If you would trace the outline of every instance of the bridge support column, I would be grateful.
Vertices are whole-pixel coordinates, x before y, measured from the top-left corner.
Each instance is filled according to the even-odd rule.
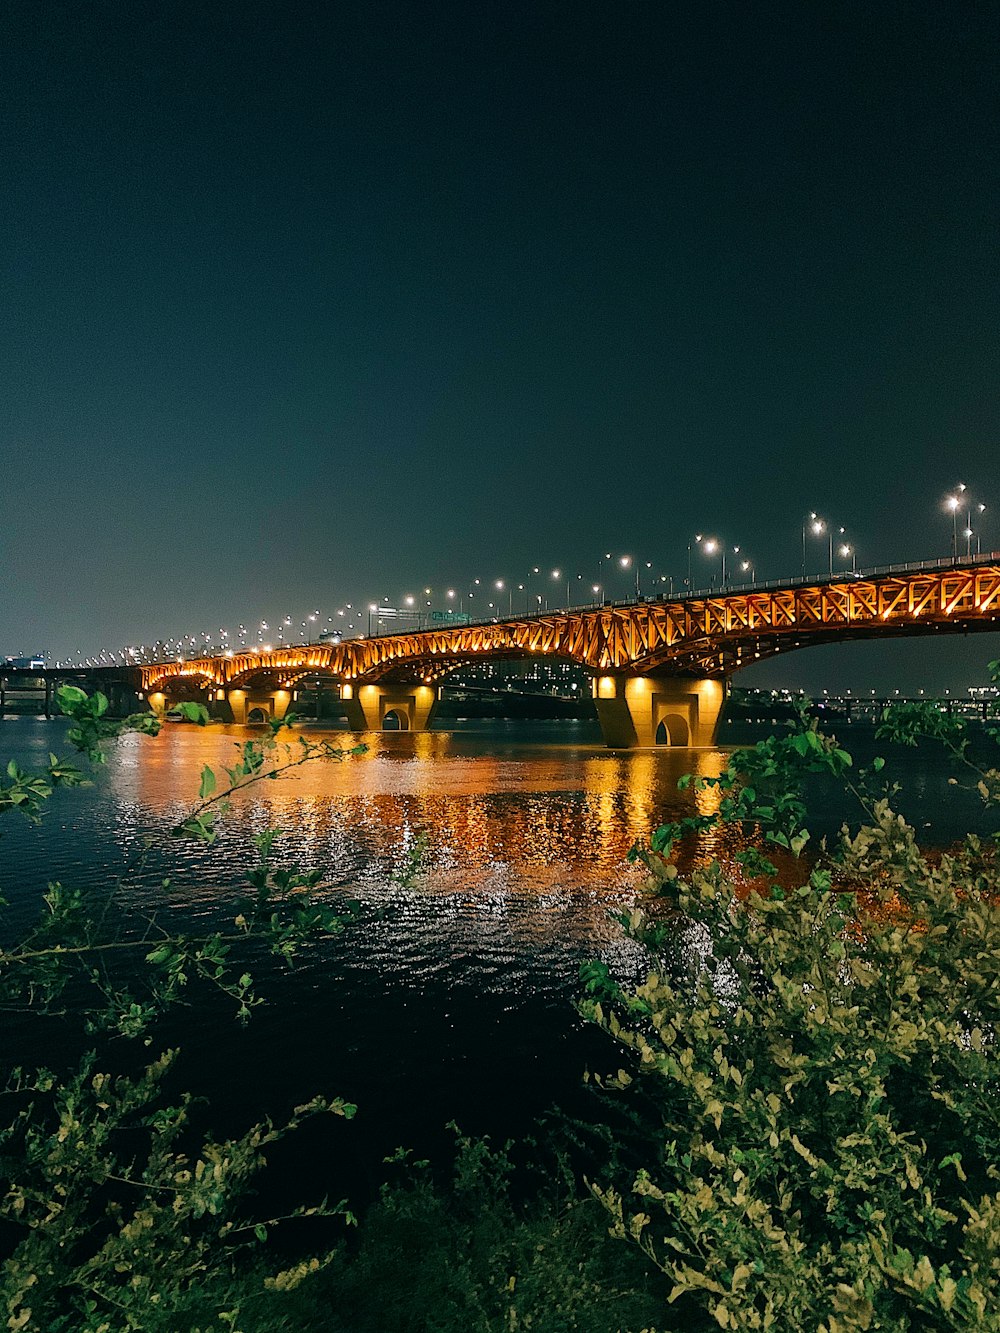
[[[354,717],[348,712],[349,723],[354,730],[358,713],[366,730],[402,730],[423,731],[429,728],[439,697],[438,687],[427,683],[411,684],[370,684],[359,684],[353,692],[357,710]],[[347,695],[342,695],[343,703],[348,704]]]
[[[718,679],[692,679],[614,674],[594,677],[593,695],[604,739],[609,748],[651,747],[657,745],[692,746],[709,746],[715,743],[719,717],[726,695],[726,681]]]
[[[225,693],[224,700],[234,724],[245,725],[283,719],[288,711],[293,711],[291,690],[287,688],[271,689],[257,689],[230,688]],[[225,712],[220,708],[219,713],[225,720]]]

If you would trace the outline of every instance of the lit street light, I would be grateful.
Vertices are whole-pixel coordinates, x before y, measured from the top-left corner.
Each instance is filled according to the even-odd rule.
[[[828,542],[828,572],[832,578],[833,572],[834,529],[826,520],[811,512],[807,527],[812,535],[818,537],[826,534]],[[805,576],[805,543],[806,527],[803,527],[803,561],[802,572]],[[836,530],[839,536],[843,537],[845,530],[842,526]]]
[[[961,496],[966,490],[965,483],[959,483],[957,489],[959,494],[949,496],[946,501],[946,508],[951,512],[953,520],[952,548],[951,553],[953,558],[957,559],[958,543],[957,515],[962,503]]]
[[[822,532],[822,522],[814,511],[810,511],[802,526],[802,551],[801,574],[804,579],[806,571],[806,549],[807,533],[810,529],[816,532]],[[818,529],[814,526],[818,523],[821,525]]]
[[[640,600],[640,570],[638,562],[634,562],[635,576],[636,600]],[[623,570],[627,570],[633,566],[633,560],[631,556],[626,555],[621,557],[619,562]]]
[[[529,611],[531,592],[531,578],[539,575],[539,567],[532,567],[526,576],[525,587],[526,592],[525,601],[525,609],[526,615]]]
[[[611,553],[605,553],[600,562],[598,582],[596,586],[600,591],[603,604],[606,598],[607,584],[606,565],[611,561],[612,557]]]
[[[707,538],[702,543],[702,549],[707,555],[712,556],[718,552],[721,554],[721,582],[720,587],[724,587],[726,582],[726,548],[725,543],[713,538]]]
[[[690,593],[692,589],[692,552],[693,544],[700,544],[703,540],[703,535],[699,533],[694,536],[693,543],[689,540],[687,547],[688,575],[687,578],[687,591]]]
[[[951,512],[953,520],[952,555],[957,560],[958,552],[958,514],[963,508],[965,512],[965,527],[962,534],[966,540],[966,555],[971,559],[973,535],[977,538],[977,555],[981,553],[981,538],[978,530],[973,528],[972,517],[974,507],[978,520],[986,510],[986,504],[974,504],[964,483],[958,483],[957,494],[949,496],[946,501],[946,508]]]

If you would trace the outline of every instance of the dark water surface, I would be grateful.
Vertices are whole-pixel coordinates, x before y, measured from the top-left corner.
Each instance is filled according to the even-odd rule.
[[[549,1105],[578,1106],[583,1068],[618,1064],[602,1036],[581,1024],[573,1009],[580,961],[599,956],[615,968],[632,972],[642,963],[608,914],[635,903],[640,875],[625,859],[630,846],[666,819],[711,807],[711,796],[677,792],[677,779],[688,770],[714,776],[727,761],[725,749],[608,752],[592,723],[479,723],[449,732],[367,734],[368,754],[342,764],[319,763],[242,795],[210,849],[163,836],[195,799],[202,765],[220,767],[251,732],[233,727],[168,726],[158,739],[124,738],[90,788],[58,794],[39,828],[8,818],[0,846],[0,886],[15,924],[32,918],[47,880],[94,887],[120,878],[131,903],[182,929],[226,923],[228,903],[254,857],[250,835],[277,824],[281,862],[322,867],[331,896],[343,891],[364,904],[365,920],[339,939],[308,947],[291,973],[262,956],[251,967],[268,1001],[244,1030],[234,1022],[229,1001],[201,993],[171,1018],[162,1038],[184,1048],[178,1079],[210,1100],[213,1124],[229,1131],[321,1092],[357,1101],[359,1118],[306,1139],[317,1179],[331,1190],[381,1176],[380,1156],[400,1143],[433,1151],[451,1118],[471,1132],[522,1133]],[[940,846],[982,822],[975,800],[951,785],[943,761],[907,751],[890,764],[908,791],[901,808]],[[61,723],[8,718],[0,724],[0,754],[31,764],[64,747]],[[691,854],[727,856],[735,834],[711,833]],[[869,735],[847,728],[843,742],[863,759],[877,752]],[[817,822],[832,830],[848,811],[840,797],[824,803]],[[427,852],[413,883],[398,883],[412,851],[426,839]]]

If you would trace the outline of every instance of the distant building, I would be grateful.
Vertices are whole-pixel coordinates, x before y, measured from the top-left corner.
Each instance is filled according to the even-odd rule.
[[[448,675],[443,683],[450,687],[474,687],[502,692],[511,691],[573,697],[590,696],[590,673],[583,666],[572,662],[544,661],[533,658],[505,659],[464,665]]]
[[[3,659],[3,665],[13,668],[33,670],[44,669],[47,664],[47,654],[32,656],[8,656]]]

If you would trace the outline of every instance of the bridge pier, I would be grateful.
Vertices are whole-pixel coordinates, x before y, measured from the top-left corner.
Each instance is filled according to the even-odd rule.
[[[290,710],[294,711],[292,704],[292,691],[288,688],[236,688],[216,691],[216,703],[212,710],[224,720],[243,725],[282,720]]]
[[[610,748],[652,747],[657,745],[690,746],[710,746],[715,743],[719,718],[726,695],[726,680],[646,676],[630,676],[616,673],[596,676],[593,681],[593,696],[605,743]]]
[[[423,731],[429,728],[439,697],[438,686],[422,682],[411,684],[381,683],[361,683],[354,688],[346,683],[341,691],[341,699],[351,730],[400,730]]]

